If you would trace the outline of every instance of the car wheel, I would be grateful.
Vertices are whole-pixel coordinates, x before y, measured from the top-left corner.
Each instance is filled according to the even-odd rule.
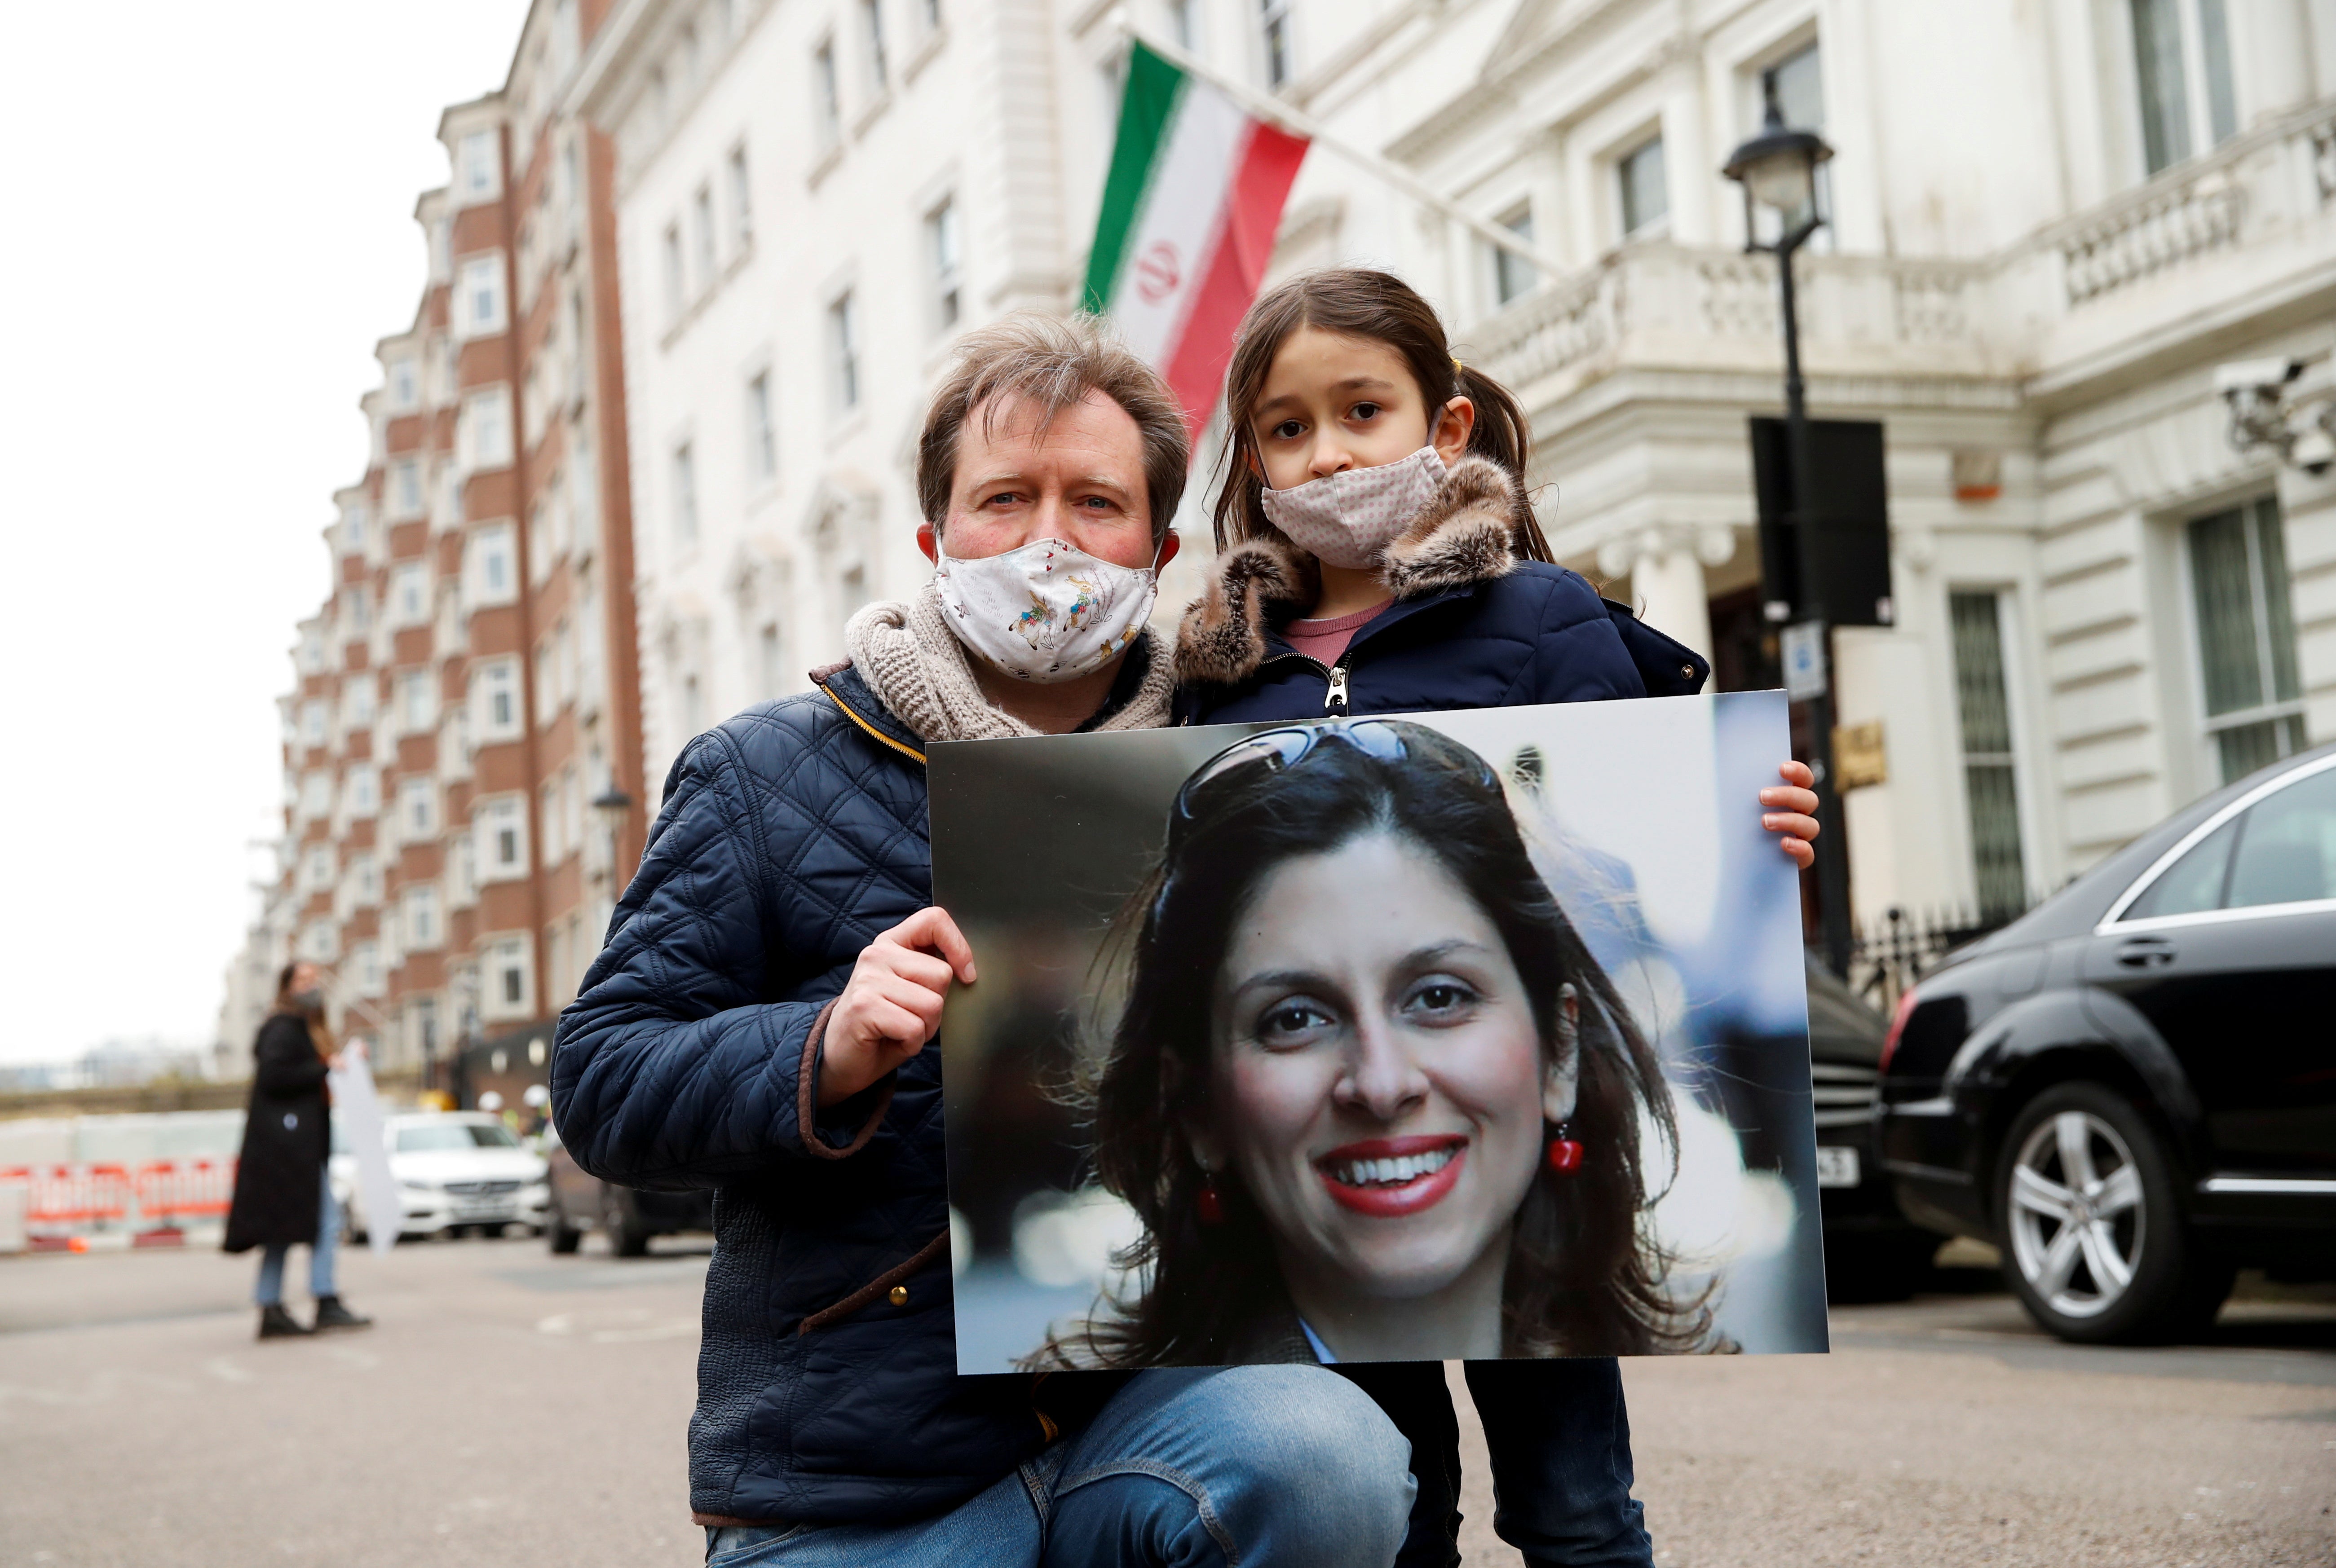
[[[2062,1339],[2081,1342],[2143,1342],[2170,1338],[2209,1322],[2231,1288],[2232,1269],[2206,1256],[2189,1232],[2178,1202],[2174,1165],[2160,1135],[2132,1102],[2104,1086],[2078,1081],[2049,1089],[2021,1110],[2011,1125],[1998,1167],[1995,1192],[2007,1282],[2038,1323]]]
[[[621,1189],[612,1186],[604,1189],[601,1226],[615,1255],[638,1258],[647,1253],[649,1236]]]

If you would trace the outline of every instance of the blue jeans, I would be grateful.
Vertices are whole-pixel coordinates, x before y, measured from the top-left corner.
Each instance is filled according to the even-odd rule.
[[[1112,1398],[1091,1424],[948,1514],[909,1524],[708,1529],[708,1568],[1388,1568],[1402,1544],[1414,1495],[1406,1444],[1384,1415],[1354,1386],[1317,1367],[1277,1366],[1146,1370]]]
[[[328,1174],[320,1171],[321,1190],[317,1235],[312,1248],[310,1287],[312,1296],[320,1298],[336,1295],[335,1268],[341,1216],[330,1186]],[[283,1274],[291,1244],[270,1244],[264,1248],[255,1293],[256,1303],[263,1308],[281,1304]]]
[[[1534,1568],[1651,1568],[1653,1556],[1640,1504],[1630,1495],[1634,1479],[1624,1394],[1617,1363],[1610,1358],[1466,1362],[1465,1373],[1487,1438],[1495,1495],[1494,1531]],[[1460,1478],[1457,1425],[1441,1363],[1348,1364],[1336,1370],[1369,1393],[1410,1442],[1419,1490],[1398,1568],[1447,1568],[1455,1562]]]

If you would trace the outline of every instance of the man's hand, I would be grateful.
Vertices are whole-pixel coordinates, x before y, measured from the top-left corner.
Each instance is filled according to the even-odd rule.
[[[822,1047],[818,1103],[824,1109],[869,1087],[920,1051],[937,1031],[950,980],[970,985],[977,977],[969,946],[951,918],[939,907],[928,906],[881,934],[860,953],[852,977],[830,1016]]]
[[[1764,828],[1780,836],[1780,847],[1804,871],[1814,864],[1815,852],[1811,843],[1820,831],[1815,815],[1819,800],[1814,790],[1815,776],[1806,765],[1796,760],[1784,763],[1778,770],[1786,786],[1766,788],[1759,792]]]

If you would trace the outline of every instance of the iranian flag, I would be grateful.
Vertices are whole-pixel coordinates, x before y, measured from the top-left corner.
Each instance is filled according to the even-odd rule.
[[[1219,395],[1235,328],[1251,302],[1270,255],[1280,213],[1309,143],[1252,116],[1224,92],[1137,43],[1132,50],[1114,156],[1105,187],[1085,289],[1085,308],[1113,317],[1126,343],[1162,372],[1183,404],[1196,442]]]

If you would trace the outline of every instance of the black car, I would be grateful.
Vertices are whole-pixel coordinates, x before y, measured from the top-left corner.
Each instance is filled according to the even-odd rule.
[[[541,1150],[549,1165],[549,1197],[544,1230],[552,1253],[575,1253],[585,1232],[597,1229],[606,1234],[612,1253],[635,1258],[646,1253],[652,1236],[713,1229],[711,1190],[696,1189],[676,1193],[641,1191],[608,1183],[581,1169],[548,1124],[544,1130]]]
[[[1883,1059],[1878,1114],[1882,1156],[1908,1215],[1940,1231],[1979,1237],[2000,1247],[2008,1282],[2039,1323],[2065,1339],[2102,1341],[2167,1338],[2210,1322],[2242,1265],[2302,1279],[2336,1274],[2336,745],[2265,769],[2192,806],[2111,857],[2011,925],[1955,955],[1903,999]]]
[[[1874,1114],[1880,1062],[1889,1021],[1829,971],[1812,960],[1808,964],[1806,984],[1818,1183],[1828,1295],[1835,1301],[1874,1301],[1904,1297],[1920,1282],[1940,1244],[1939,1235],[1911,1224],[1903,1214],[1876,1150]]]

